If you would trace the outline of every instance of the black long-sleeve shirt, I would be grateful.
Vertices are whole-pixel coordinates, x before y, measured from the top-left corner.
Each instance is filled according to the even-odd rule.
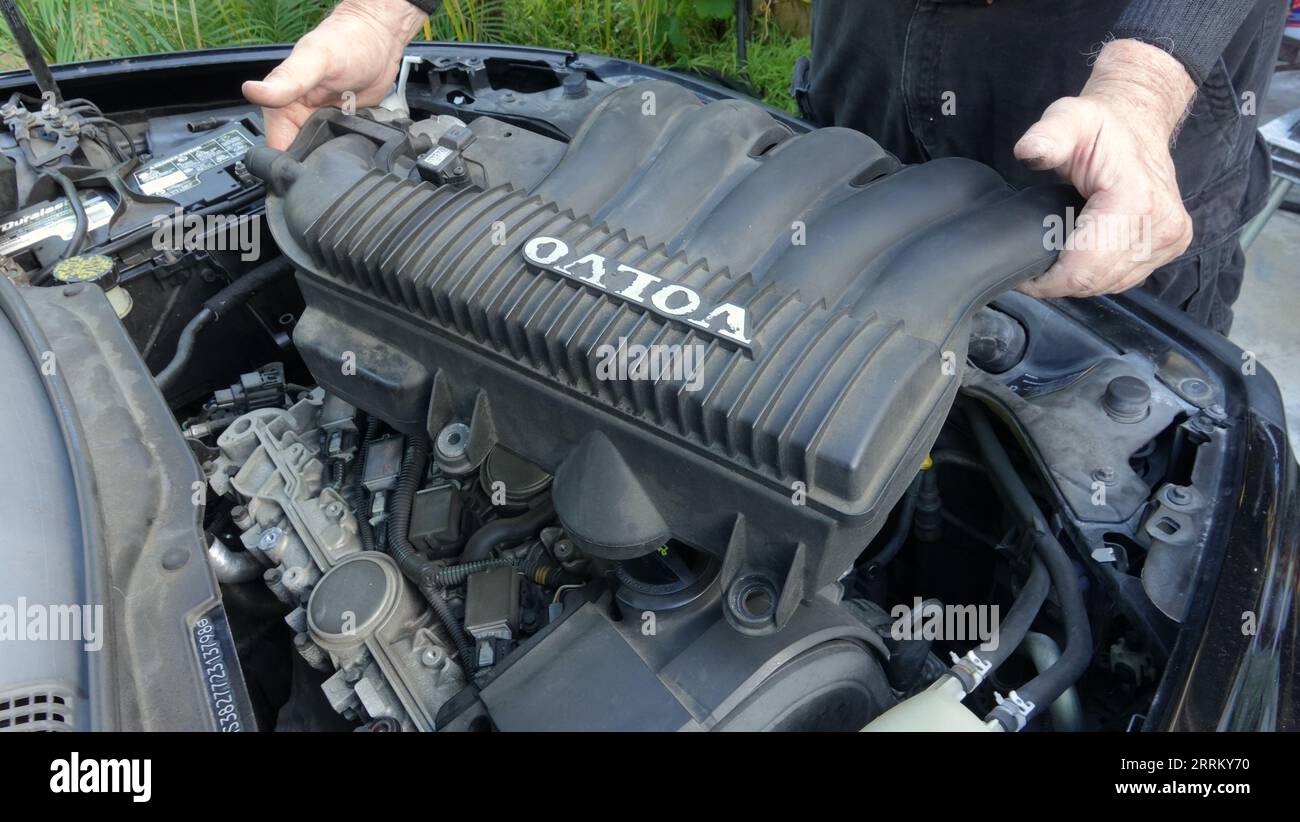
[[[1165,50],[1181,62],[1198,86],[1207,78],[1220,57],[1256,4],[1250,0],[1133,0],[1116,22],[1113,31],[1116,38],[1133,38]],[[1282,6],[1277,0],[1261,0],[1266,5]]]

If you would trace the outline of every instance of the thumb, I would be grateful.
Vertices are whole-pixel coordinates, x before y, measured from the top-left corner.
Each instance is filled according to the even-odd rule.
[[[1050,105],[1039,121],[1028,129],[1013,149],[1014,156],[1032,170],[1050,170],[1059,168],[1069,161],[1076,147],[1090,130],[1095,132],[1095,117],[1091,108],[1077,98],[1063,98]]]
[[[328,56],[325,50],[304,45],[300,43],[282,63],[270,72],[263,81],[246,81],[242,87],[243,94],[252,103],[270,108],[280,108],[300,98],[318,86],[326,75]]]

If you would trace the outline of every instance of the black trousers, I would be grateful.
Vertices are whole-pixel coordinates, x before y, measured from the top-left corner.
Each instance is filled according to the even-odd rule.
[[[1105,41],[1126,0],[815,0],[811,64],[796,70],[795,87],[804,116],[817,124],[847,126],[863,131],[907,163],[954,155],[973,158],[993,166],[1015,185],[1029,185],[1053,180],[1053,174],[1026,170],[1012,155],[1013,146],[1053,100],[1080,93],[1090,72],[1090,59]],[[1196,233],[1184,256],[1154,273],[1142,287],[1222,333],[1228,333],[1245,266],[1238,234],[1267,198],[1270,168],[1267,150],[1257,132],[1259,108],[1267,92],[1289,2],[1285,0],[1241,0],[1256,6],[1199,92],[1173,149],[1179,184]]]

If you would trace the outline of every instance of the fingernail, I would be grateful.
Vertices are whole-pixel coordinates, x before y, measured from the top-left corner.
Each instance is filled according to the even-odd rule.
[[[1021,161],[1032,168],[1039,169],[1045,167],[1049,161],[1049,156],[1053,147],[1051,141],[1044,137],[1036,135],[1030,135],[1023,138],[1015,148],[1015,154],[1020,157]]]

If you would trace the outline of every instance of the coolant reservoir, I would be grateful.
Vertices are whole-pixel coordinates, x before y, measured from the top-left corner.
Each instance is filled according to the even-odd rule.
[[[865,732],[975,732],[991,730],[988,725],[962,703],[961,699],[965,694],[959,682],[951,677],[943,677],[930,688],[923,692],[907,699],[882,714],[861,730]]]

